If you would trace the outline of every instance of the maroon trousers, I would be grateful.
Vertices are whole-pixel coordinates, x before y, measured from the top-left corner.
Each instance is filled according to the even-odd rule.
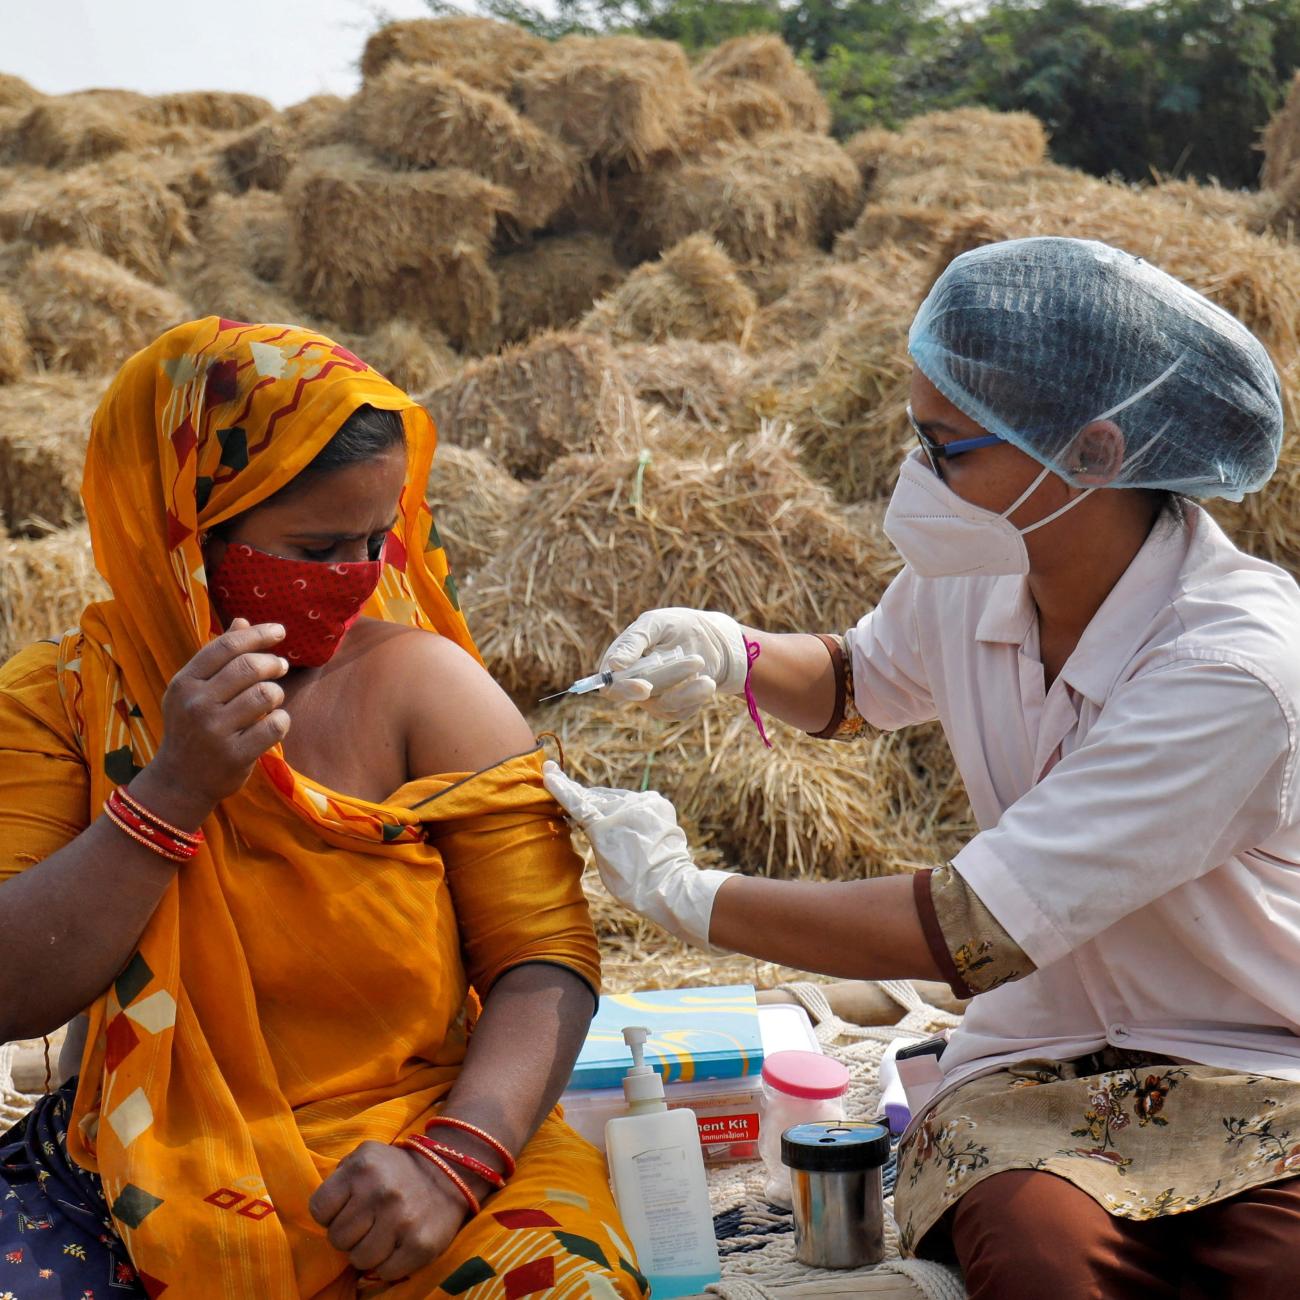
[[[1214,1204],[1142,1222],[1114,1217],[1070,1182],[1046,1172],[1015,1170],[992,1175],[966,1193],[944,1220],[971,1300],[1290,1300],[1300,1295],[1300,1178],[1262,1186]]]

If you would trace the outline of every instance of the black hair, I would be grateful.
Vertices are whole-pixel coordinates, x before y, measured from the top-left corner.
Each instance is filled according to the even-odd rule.
[[[292,482],[309,475],[315,476],[361,463],[405,442],[404,426],[399,412],[362,405],[353,412],[332,437]]]

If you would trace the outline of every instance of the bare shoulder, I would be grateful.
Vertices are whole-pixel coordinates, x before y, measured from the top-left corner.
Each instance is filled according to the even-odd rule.
[[[378,649],[375,666],[385,673],[389,690],[400,700],[406,738],[408,769],[411,778],[448,772],[478,771],[532,748],[535,742],[531,729],[512,701],[474,657],[449,638],[409,628],[403,634],[387,637]]]

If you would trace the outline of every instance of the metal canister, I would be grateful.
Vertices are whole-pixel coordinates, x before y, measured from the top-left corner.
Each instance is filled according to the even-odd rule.
[[[883,1213],[882,1170],[890,1154],[889,1131],[881,1125],[859,1121],[832,1121],[797,1125],[784,1131],[781,1142],[783,1163],[790,1169],[797,1260],[819,1268],[855,1268],[877,1263],[883,1258]]]

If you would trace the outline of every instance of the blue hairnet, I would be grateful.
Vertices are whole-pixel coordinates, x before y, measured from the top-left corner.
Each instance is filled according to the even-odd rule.
[[[1095,421],[1112,420],[1124,434],[1123,462],[1108,486],[1166,489],[1196,497],[1235,500],[1265,484],[1276,467],[1283,427],[1280,381],[1264,346],[1237,319],[1176,279],[1126,252],[1099,242],[1058,237],[1036,237],[983,245],[956,258],[937,280],[910,326],[909,351],[918,368],[950,402],[987,431],[1000,435],[1074,485],[1080,457],[1079,433]]]

